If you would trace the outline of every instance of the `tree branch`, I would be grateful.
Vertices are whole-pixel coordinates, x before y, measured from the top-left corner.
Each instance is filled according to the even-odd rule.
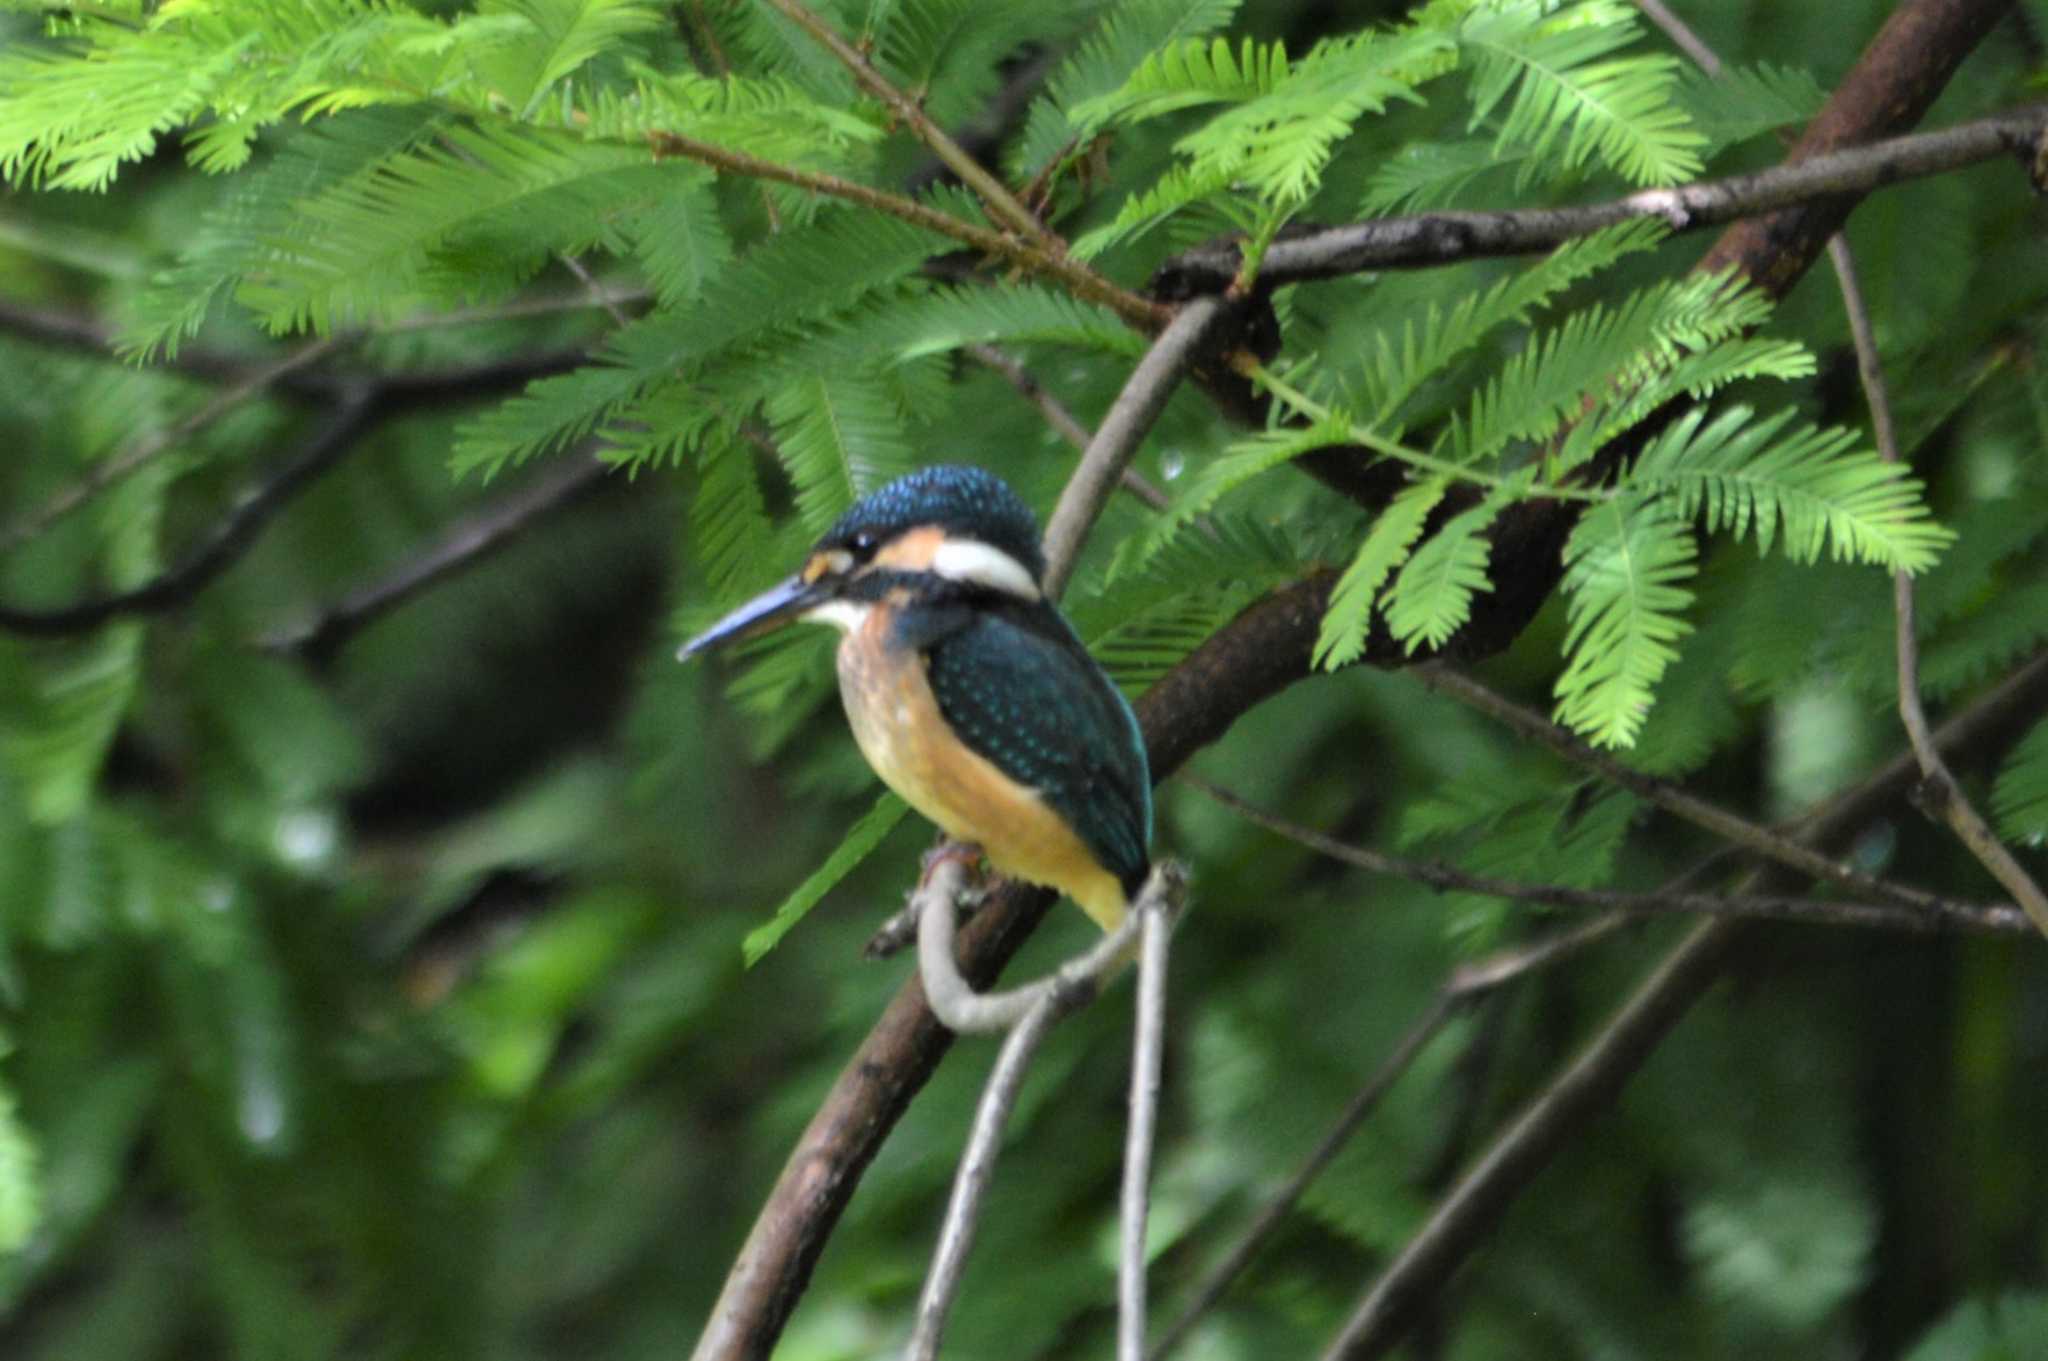
[[[1248,804],[1232,792],[1183,771],[1177,778],[1253,823],[1327,857],[1372,872],[1415,881],[1441,891],[1465,891],[1511,900],[1565,907],[1598,909],[1640,918],[1681,913],[1915,932],[1959,931],[1998,934],[2029,934],[2032,928],[2025,913],[2012,906],[1974,904],[1931,896],[1928,908],[1904,908],[1891,903],[1846,902],[1785,895],[1722,895],[1661,889],[1652,892],[1588,889],[1507,879],[1468,871],[1440,862],[1421,862],[1351,845]]]
[[[1046,596],[1058,599],[1077,564],[1080,549],[1108,497],[1171,396],[1229,310],[1223,299],[1211,297],[1187,301],[1150,347],[1105,416],[1066,485],[1045,531],[1045,548],[1048,564],[1044,585]]]
[[[1967,798],[1934,745],[1919,692],[1919,665],[1914,584],[1910,573],[1894,573],[1898,710],[1923,780],[1916,803],[1932,817],[1946,824],[1975,859],[2015,898],[2038,931],[2048,937],[2048,898]],[[1901,458],[1877,346],[1852,255],[1845,240],[1839,234],[1829,243],[1850,324],[1861,379],[1880,456],[1889,463]]]
[[[503,546],[529,523],[577,502],[602,484],[611,467],[594,457],[562,459],[535,480],[445,526],[436,537],[393,568],[315,612],[309,620],[266,637],[261,645],[272,652],[296,652],[319,664],[330,658],[362,629],[435,584],[470,567]]]
[[[1700,922],[1651,973],[1576,1059],[1503,1130],[1381,1274],[1326,1352],[1324,1361],[1349,1361],[1382,1355],[1404,1335],[1418,1306],[1444,1284],[1553,1155],[1612,1099],[1680,1017],[1717,977],[1730,952],[1751,928],[1736,918]],[[1944,724],[1934,737],[1938,749],[1957,760],[1995,744],[2015,725],[2048,707],[2048,654],[2043,654]],[[1908,751],[1795,824],[1800,841],[1823,846],[1846,839],[1908,789],[1918,770]]]
[[[967,346],[965,354],[1002,375],[1021,397],[1038,409],[1050,427],[1078,451],[1085,452],[1094,437],[1061,401],[1044,387],[1018,360],[996,346],[987,343]],[[1119,476],[1119,485],[1153,511],[1163,510],[1170,502],[1165,493],[1127,465]]]
[[[1384,269],[1432,267],[1475,259],[1535,253],[1630,219],[1656,216],[1680,233],[1728,224],[1785,209],[1802,214],[1818,212],[1816,205],[1836,205],[1835,226],[1857,197],[1895,182],[1945,173],[2007,153],[2030,165],[2048,122],[2048,107],[2037,105],[1943,130],[1811,155],[1753,174],[1639,192],[1599,204],[1512,212],[1442,212],[1378,220],[1299,234],[1274,242],[1261,263],[1259,281],[1263,288]],[[1207,245],[1174,257],[1154,276],[1154,294],[1169,301],[1225,291],[1236,276],[1240,257],[1235,245]],[[1703,270],[1744,264],[1741,254],[1719,246],[1700,265]],[[1748,276],[1774,293],[1782,292],[1769,269]]]
[[[930,1016],[914,981],[900,991],[845,1067],[804,1132],[742,1247],[694,1355],[698,1361],[767,1357],[825,1242],[875,1151],[944,1053],[950,1039]],[[1335,574],[1320,571],[1255,603],[1169,672],[1137,704],[1155,779],[1170,774],[1194,750],[1219,736],[1240,715],[1308,673],[1309,655]],[[1495,613],[1472,623],[1463,636],[1473,652],[1502,645],[1526,622],[1554,584],[1553,564],[1572,520],[1538,506],[1523,518],[1504,517],[1504,532],[1494,540],[1499,590],[1488,598]],[[1010,886],[999,891],[962,933],[963,968],[971,978],[992,978],[1050,905],[1045,893]],[[1811,264],[1819,245],[1787,240],[1778,259],[1736,262],[1778,296]],[[1914,60],[1940,71],[1925,98],[1944,80],[1968,42],[1916,26]],[[1863,108],[1859,115],[1874,127],[1904,126],[1924,113],[1926,99]],[[1962,0],[1910,0],[1906,10],[1954,9]],[[1972,41],[1975,12],[1961,12],[1953,27]],[[1700,929],[1735,937],[1739,925],[1712,921]],[[1617,1088],[1635,1062],[1610,1062]],[[1600,1105],[1597,1092],[1576,1109],[1587,1115]],[[1672,1021],[1691,997],[1674,994]],[[1548,1154],[1544,1150],[1526,1165],[1530,1175]],[[1392,664],[1395,654],[1374,651],[1374,660]],[[1876,56],[1894,63],[1899,54],[1888,47]],[[1501,1207],[1519,1190],[1518,1182],[1506,1188]],[[1219,280],[1235,273],[1234,254]],[[1695,971],[1711,979],[1711,960]],[[1848,202],[1829,199],[1838,216]],[[2029,670],[2039,684],[2048,667]]]
[[[1651,803],[1741,848],[1805,875],[1929,915],[1940,915],[1944,901],[1927,892],[1887,881],[1817,853],[1793,839],[1729,812],[1669,782],[1640,772],[1599,751],[1535,711],[1454,670],[1433,664],[1414,668],[1412,674],[1425,685],[1499,721],[1525,737],[1543,744],[1571,763],[1589,769]]]
[[[987,207],[991,217],[1050,255],[1064,255],[1064,246],[991,174],[925,115],[922,108],[877,71],[869,60],[799,0],[767,0],[770,5],[802,29],[850,70],[857,83],[881,100]]]
[[[251,548],[270,521],[348,453],[381,415],[378,395],[372,389],[348,397],[303,451],[263,482],[244,492],[202,545],[175,566],[138,587],[60,607],[37,609],[0,607],[0,629],[27,636],[56,637],[90,632],[115,617],[163,613],[187,603]]]

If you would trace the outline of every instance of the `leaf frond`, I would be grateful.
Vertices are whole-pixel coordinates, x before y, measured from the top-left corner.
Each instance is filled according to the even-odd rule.
[[[1471,126],[1476,129],[1500,109],[1499,146],[1504,150],[1523,150],[1574,171],[1596,157],[1628,181],[1643,185],[1676,184],[1699,174],[1705,140],[1671,96],[1680,62],[1667,54],[1613,56],[1640,36],[1631,8],[1623,5],[1595,3],[1571,6],[1556,15],[1537,5],[1508,4],[1480,6],[1458,31],[1458,41],[1473,63]]]
[[[1658,681],[1678,654],[1674,644],[1693,627],[1680,616],[1694,598],[1685,584],[1697,573],[1696,546],[1689,524],[1655,501],[1626,495],[1596,506],[1582,517],[1566,547],[1564,588],[1567,594],[1566,668],[1555,684],[1557,720],[1602,746],[1630,746],[1648,713]]]
[[[1759,419],[1751,409],[1737,405],[1707,423],[1704,409],[1689,413],[1648,445],[1629,479],[1633,488],[1668,493],[1675,514],[1686,520],[1702,515],[1709,533],[1724,530],[1739,538],[1752,533],[1765,553],[1776,539],[1793,561],[1810,562],[1829,552],[1835,559],[1867,562],[1915,574],[1931,567],[1954,536],[1929,516],[1917,479],[1868,450],[1856,450],[1852,431],[1791,426],[1790,411]]]

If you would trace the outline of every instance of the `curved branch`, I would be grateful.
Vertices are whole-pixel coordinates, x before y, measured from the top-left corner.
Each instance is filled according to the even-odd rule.
[[[381,576],[340,597],[303,622],[267,637],[262,645],[270,651],[297,652],[318,663],[332,656],[362,629],[430,587],[486,558],[532,521],[574,503],[598,487],[611,467],[595,458],[567,459],[548,473],[444,527],[434,540]]]
[[[362,390],[347,398],[309,445],[270,478],[242,494],[205,543],[172,568],[140,586],[62,607],[27,609],[0,606],[0,629],[28,636],[55,637],[89,632],[117,616],[159,614],[186,604],[252,547],[267,524],[353,448],[361,436],[381,418],[381,403],[375,390]]]

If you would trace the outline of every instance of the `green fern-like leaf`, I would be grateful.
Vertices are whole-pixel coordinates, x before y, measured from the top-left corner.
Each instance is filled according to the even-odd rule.
[[[1385,594],[1384,603],[1389,630],[1411,655],[1422,647],[1439,648],[1470,618],[1473,596],[1492,588],[1487,572],[1491,546],[1484,533],[1515,496],[1520,484],[1495,491],[1478,504],[1454,516],[1410,554]]]
[[[457,473],[481,470],[488,474],[581,439],[646,392],[747,343],[762,341],[785,327],[831,315],[910,271],[940,244],[940,237],[898,221],[841,211],[820,220],[813,229],[778,236],[727,270],[689,307],[654,312],[616,333],[596,364],[531,384],[525,393],[469,423],[458,436],[452,462]]]
[[[1125,692],[1137,696],[1259,595],[1301,575],[1313,551],[1301,540],[1254,518],[1221,514],[1206,519],[1201,533],[1183,535],[1166,546],[1140,569],[1110,572],[1105,579],[1085,579],[1069,594],[1066,607],[1075,629]]]
[[[120,25],[87,18],[78,21],[68,44],[60,49],[21,43],[0,59],[0,174],[12,183],[71,189],[103,189],[122,166],[148,156],[162,135],[197,117],[234,73],[241,56],[231,45],[208,53],[174,41],[149,41]]]
[[[1143,355],[1147,342],[1106,309],[1076,299],[1066,293],[1036,285],[1025,284],[1000,289],[941,287],[894,305],[880,326],[881,338],[900,361],[979,344],[1053,343],[1133,358]]]
[[[1450,487],[1449,478],[1439,476],[1412,484],[1397,494],[1377,518],[1348,567],[1334,586],[1319,632],[1311,664],[1332,670],[1354,661],[1363,653],[1370,632],[1372,613],[1388,575],[1405,563],[1430,514]]]
[[[826,894],[869,857],[908,812],[908,805],[893,792],[885,792],[851,829],[831,855],[786,898],[769,921],[749,932],[742,942],[742,955],[749,968],[766,955]]]
[[[1673,95],[1686,110],[1690,122],[1712,149],[1732,145],[1781,127],[1805,123],[1819,112],[1827,93],[1805,69],[1762,63],[1726,67],[1712,77],[1694,67],[1682,70]]]
[[[1072,25],[1067,6],[1056,3],[992,7],[972,0],[902,0],[879,22],[878,64],[891,81],[919,101],[927,114],[941,126],[951,126],[982,112],[1001,79],[1000,63],[1024,46],[1056,37]]]
[[[275,153],[260,166],[240,176],[221,200],[196,221],[173,266],[152,278],[149,288],[131,302],[117,344],[124,357],[147,359],[161,353],[175,358],[180,342],[196,333],[211,313],[250,274],[265,267],[275,242],[291,240],[297,202],[323,195],[430,138],[445,120],[440,114],[414,109],[383,108],[357,111],[281,137]]]
[[[1083,134],[1072,112],[1082,104],[1118,89],[1150,53],[1206,35],[1228,23],[1238,10],[1238,0],[1133,0],[1109,9],[1047,79],[1046,92],[1033,102],[1010,166],[1012,179],[1023,183],[1047,169],[1053,159],[1066,153]]]
[[[1420,213],[1456,206],[1471,186],[1485,176],[1526,166],[1530,154],[1501,149],[1496,138],[1483,137],[1454,142],[1412,142],[1404,144],[1373,168],[1358,208],[1360,216],[1375,217],[1405,212]]]
[[[1075,112],[1085,126],[1147,119],[1212,102],[1229,106],[1175,145],[1187,160],[1123,205],[1114,221],[1076,241],[1076,252],[1091,256],[1145,229],[1171,212],[1240,184],[1266,207],[1252,223],[1254,238],[1269,238],[1286,215],[1312,195],[1337,142],[1349,135],[1360,116],[1383,111],[1394,99],[1416,99],[1415,84],[1438,71],[1451,42],[1440,32],[1422,27],[1399,33],[1366,33],[1318,43],[1300,62],[1290,62],[1283,45],[1244,41],[1235,54],[1224,40],[1186,42],[1154,54],[1119,91],[1088,102]]]
[[[712,191],[713,177],[706,172],[695,175],[672,173],[655,202],[626,222],[624,231],[655,290],[658,304],[669,309],[696,298],[731,261],[732,247]]]
[[[637,36],[661,28],[667,21],[661,10],[640,0],[492,0],[479,8],[481,13],[508,12],[527,20],[533,32],[490,53],[488,71],[500,96],[524,117],[530,117],[551,88],[601,54],[624,47]]]
[[[1442,444],[1451,456],[1467,463],[1494,456],[1513,442],[1552,436],[1566,417],[1579,415],[1589,395],[1605,402],[1619,392],[1625,418],[1580,424],[1586,431],[1568,446],[1558,466],[1569,468],[1647,410],[1633,395],[1685,358],[1760,323],[1769,313],[1769,303],[1754,290],[1733,287],[1723,279],[1700,276],[1638,290],[1611,307],[1599,303],[1567,317],[1560,325],[1538,336],[1474,394],[1466,418],[1454,421]]]
[[[2037,846],[2048,839],[2048,721],[2037,723],[2006,757],[1994,787],[1991,806],[2003,837],[2016,842]]]
[[[1184,40],[1161,48],[1148,56],[1118,89],[1089,99],[1072,111],[1085,134],[1115,121],[1135,122],[1210,103],[1247,101],[1273,92],[1285,81],[1289,68],[1284,43],[1261,44],[1245,37],[1235,48],[1223,37]]]
[[[872,374],[811,372],[786,382],[767,405],[778,448],[794,485],[799,516],[813,534],[820,533],[857,498],[912,468],[915,456],[897,410],[879,391]]]
[[[759,483],[752,446],[734,438],[708,451],[700,461],[700,480],[690,503],[692,533],[690,550],[719,595],[737,597],[742,589],[759,583],[761,545],[774,539],[774,530]]]
[[[1481,293],[1467,294],[1446,311],[1433,301],[1418,321],[1412,317],[1377,330],[1365,350],[1367,359],[1355,382],[1365,408],[1380,423],[1390,423],[1403,404],[1426,382],[1442,373],[1453,359],[1474,348],[1499,327],[1525,322],[1535,311],[1576,282],[1604,270],[1622,258],[1656,247],[1669,234],[1660,222],[1646,218],[1620,224],[1569,242],[1526,270],[1502,280]]]
[[[1545,7],[1518,4],[1481,6],[1458,31],[1458,40],[1473,62],[1471,127],[1477,128],[1501,108],[1499,144],[1503,150],[1523,149],[1573,170],[1596,157],[1625,178],[1637,184],[1673,184],[1695,177],[1701,169],[1700,150],[1706,144],[1672,96],[1679,62],[1666,54],[1614,56],[1640,35],[1628,7],[1595,1],[1550,14]]]
[[[1781,535],[1785,553],[1796,561],[1811,562],[1827,551],[1837,560],[1857,560],[1917,574],[1931,566],[1954,536],[1928,516],[1917,480],[1868,451],[1852,451],[1857,438],[1850,432],[1806,427],[1789,430],[1790,411],[1757,420],[1749,407],[1734,407],[1705,425],[1705,411],[1691,412],[1650,444],[1629,479],[1633,488],[1669,492],[1676,514],[1686,519],[1703,514],[1709,532],[1725,529],[1739,538],[1752,532],[1763,552]]]
[[[678,177],[633,149],[531,130],[455,126],[443,130],[441,144],[401,153],[362,176],[298,204],[293,234],[267,243],[268,269],[244,283],[238,294],[276,332],[309,326],[324,333],[339,321],[386,320],[427,302],[475,300],[487,280],[504,289],[539,267],[554,251],[575,252],[601,242],[621,246],[614,219],[653,206],[674,183],[685,193],[701,173],[688,168]]]
[[[1592,508],[1580,521],[1565,549],[1568,630],[1563,647],[1569,663],[1555,685],[1557,720],[1604,746],[1631,745],[1648,711],[1658,681],[1677,654],[1674,643],[1692,628],[1681,616],[1694,596],[1683,584],[1696,574],[1696,545],[1687,523],[1656,503],[1625,495]]]

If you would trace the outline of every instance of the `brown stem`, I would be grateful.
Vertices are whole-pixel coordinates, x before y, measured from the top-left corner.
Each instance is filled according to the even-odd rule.
[[[916,200],[825,173],[799,169],[716,144],[665,131],[648,133],[648,142],[657,155],[682,156],[731,174],[774,181],[853,202],[954,239],[1032,274],[1050,275],[1066,285],[1075,296],[1108,307],[1134,328],[1150,333],[1162,327],[1172,314],[1171,309],[1117,287],[1093,271],[1041,247],[943,213]]]

